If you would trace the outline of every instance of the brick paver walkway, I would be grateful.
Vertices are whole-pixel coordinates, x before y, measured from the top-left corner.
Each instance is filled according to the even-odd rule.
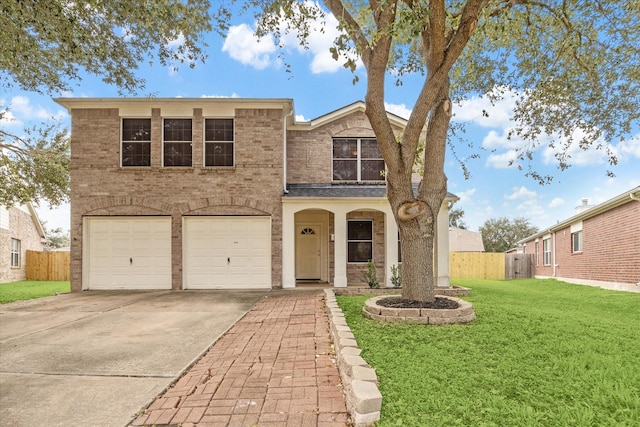
[[[146,411],[132,422],[132,426],[170,425],[177,426],[258,426],[262,427],[281,426],[348,426],[348,420],[343,391],[329,336],[329,325],[322,292],[297,290],[272,292],[258,304],[226,334],[172,387],[149,406]]]

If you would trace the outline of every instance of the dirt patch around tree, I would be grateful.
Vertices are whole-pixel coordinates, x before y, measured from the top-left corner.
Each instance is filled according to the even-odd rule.
[[[457,309],[460,305],[454,300],[443,297],[436,297],[434,302],[424,302],[401,298],[402,297],[387,297],[376,301],[378,305],[389,308],[418,308],[441,309]]]

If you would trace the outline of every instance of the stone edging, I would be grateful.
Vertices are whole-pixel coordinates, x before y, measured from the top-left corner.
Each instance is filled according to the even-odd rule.
[[[330,335],[333,341],[336,355],[336,361],[343,385],[346,397],[346,406],[354,426],[368,426],[379,420],[382,401],[382,396],[378,388],[377,376],[374,369],[368,365],[360,355],[361,350],[358,346],[354,336],[346,322],[342,311],[338,306],[335,295],[332,289],[325,289],[325,303],[327,308],[330,326]]]

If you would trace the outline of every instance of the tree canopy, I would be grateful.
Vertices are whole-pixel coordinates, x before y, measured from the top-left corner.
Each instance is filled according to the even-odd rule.
[[[386,165],[387,198],[395,215],[401,235],[403,298],[430,302],[435,298],[434,271],[432,260],[436,218],[447,192],[447,179],[444,173],[444,162],[454,102],[479,93],[497,101],[507,94],[515,97],[513,138],[516,155],[513,160],[520,169],[542,143],[555,149],[559,167],[564,168],[570,164],[569,148],[576,143],[583,149],[593,146],[606,150],[605,141],[627,137],[640,116],[640,3],[616,0],[604,2],[509,0],[323,0],[323,5],[305,0],[246,0],[241,10],[253,12],[258,24],[257,35],[272,33],[278,39],[288,32],[295,33],[304,46],[313,28],[330,12],[338,19],[342,34],[335,41],[332,51],[336,59],[343,58],[345,67],[355,70],[360,59],[366,71],[366,112],[380,146]],[[400,80],[409,73],[423,74],[424,80],[403,133],[398,140],[384,110],[386,79]],[[223,33],[229,28],[235,0],[221,0],[215,19],[218,29]],[[414,193],[411,174],[422,136],[426,140],[419,163],[424,165],[421,184]],[[526,173],[543,184],[552,178],[529,168]],[[615,153],[609,152],[610,163],[616,164]]]
[[[519,217],[512,220],[505,217],[493,218],[488,220],[479,228],[483,241],[486,252],[503,252],[516,247],[517,242],[538,232],[538,228],[530,224],[529,220],[523,217]]]
[[[44,124],[24,129],[24,136],[16,135],[0,128],[0,205],[9,206],[30,202],[37,203],[41,200],[47,200],[52,207],[68,201],[70,185],[69,178],[69,167],[70,141],[68,133],[56,123]],[[0,121],[2,121],[8,110],[0,108]]]
[[[112,84],[126,92],[137,93],[144,88],[145,81],[135,75],[139,64],[157,58],[161,65],[187,63],[190,67],[205,59],[203,35],[211,29],[208,0],[162,0],[148,1],[144,0],[58,1],[24,0],[3,0],[0,4],[0,25],[3,46],[0,50],[0,87],[9,87],[16,83],[22,90],[51,93],[70,89],[70,81],[80,81],[82,71],[102,77],[105,83]]]

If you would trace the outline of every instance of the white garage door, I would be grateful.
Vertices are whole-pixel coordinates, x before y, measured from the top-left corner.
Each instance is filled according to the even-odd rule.
[[[171,289],[171,219],[167,217],[111,217],[107,218],[87,218],[86,223],[88,240],[85,244],[85,270],[83,275],[85,282],[85,288],[97,290],[114,289]]]
[[[271,236],[270,217],[245,216],[243,217],[186,217],[183,224],[183,248],[184,288],[189,289],[220,289],[271,288]]]

